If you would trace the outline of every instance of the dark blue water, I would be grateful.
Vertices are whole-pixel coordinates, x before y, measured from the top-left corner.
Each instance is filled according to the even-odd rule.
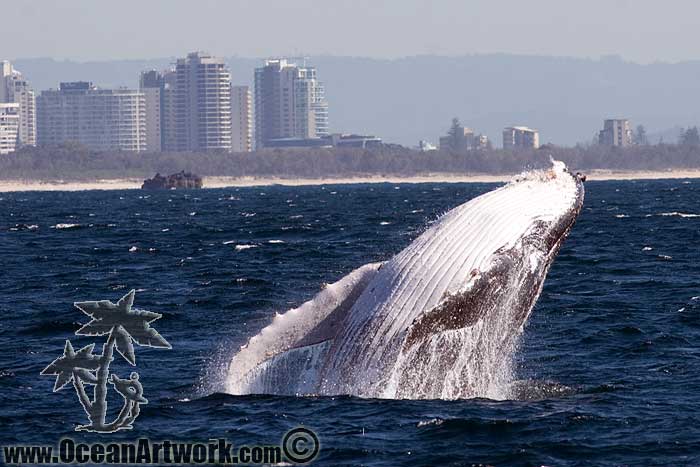
[[[0,443],[56,443],[65,435],[91,441],[131,440],[140,437],[197,441],[225,437],[238,444],[275,444],[289,428],[302,424],[318,433],[322,446],[317,465],[544,465],[700,465],[700,218],[684,215],[700,213],[700,181],[588,182],[584,211],[554,265],[524,335],[518,361],[523,397],[513,401],[398,401],[346,398],[233,397],[218,392],[223,366],[237,347],[270,322],[271,317],[312,297],[325,282],[333,282],[361,264],[389,258],[424,230],[439,214],[494,187],[487,184],[362,185],[288,188],[276,187],[147,193],[136,191],[0,194]],[[106,435],[72,433],[86,419],[72,387],[52,394],[54,378],[38,373],[61,353],[68,337],[77,347],[104,340],[72,335],[88,318],[71,306],[74,301],[108,299],[115,301],[132,288],[138,289],[135,306],[164,314],[153,326],[173,345],[172,351],[136,347],[137,366],[149,401],[132,431]],[[125,378],[130,369],[118,359],[113,369]],[[74,228],[51,228],[59,224],[75,224]]]

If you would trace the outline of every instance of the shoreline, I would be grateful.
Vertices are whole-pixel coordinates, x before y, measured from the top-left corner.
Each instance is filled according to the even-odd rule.
[[[285,186],[296,186],[373,183],[502,183],[510,180],[516,175],[469,174],[435,173],[412,176],[375,176],[369,175],[332,178],[289,178],[267,177],[203,177],[203,188],[229,188],[280,185]],[[0,180],[0,192],[43,191],[71,191],[139,189],[143,181],[138,179],[101,179],[93,181],[62,181]],[[684,170],[650,171],[627,171],[593,170],[586,173],[588,181],[682,179],[700,179],[700,169]]]

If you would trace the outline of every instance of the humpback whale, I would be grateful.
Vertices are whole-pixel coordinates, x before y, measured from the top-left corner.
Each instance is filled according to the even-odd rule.
[[[507,184],[452,209],[403,250],[386,262],[363,265],[334,284],[327,285],[316,297],[297,308],[276,316],[271,323],[232,356],[224,389],[231,394],[325,395],[347,394],[363,397],[420,399],[509,398],[508,388],[513,376],[512,361],[520,335],[543,286],[546,274],[581,210],[584,196],[583,177],[570,173],[562,162],[553,161],[550,169],[525,172]]]

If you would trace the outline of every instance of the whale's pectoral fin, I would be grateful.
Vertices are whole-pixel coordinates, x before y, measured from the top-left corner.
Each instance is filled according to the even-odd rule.
[[[276,317],[271,324],[249,342],[233,359],[230,366],[230,373],[235,377],[229,379],[228,391],[232,393],[279,393],[279,386],[295,387],[292,382],[297,382],[297,387],[311,389],[315,387],[314,374],[323,362],[325,356],[349,311],[380,268],[382,263],[371,263],[357,269],[336,283],[328,285],[311,300],[296,308]]]
[[[491,306],[490,300],[503,285],[502,276],[509,273],[512,266],[512,260],[506,253],[496,259],[493,267],[482,274],[477,274],[467,290],[453,294],[448,294],[444,296],[440,304],[417,318],[410,327],[403,348],[407,350],[431,335],[450,330],[460,329],[472,326],[482,319]]]
[[[336,336],[347,314],[359,297],[363,292],[371,279],[381,267],[381,263],[376,265],[371,265],[364,274],[363,280],[357,282],[337,304],[334,309],[299,341],[293,345],[293,348],[298,348],[313,345],[331,340]]]

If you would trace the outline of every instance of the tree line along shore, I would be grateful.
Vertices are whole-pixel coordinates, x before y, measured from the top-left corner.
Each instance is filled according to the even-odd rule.
[[[560,147],[547,145],[538,149],[511,151],[492,149],[465,151],[432,151],[424,152],[396,146],[387,146],[369,149],[353,148],[280,149],[243,153],[214,152],[200,153],[176,152],[147,153],[117,152],[94,152],[74,143],[50,147],[26,147],[12,154],[0,157],[0,180],[49,181],[87,181],[117,179],[146,179],[157,173],[168,174],[183,171],[192,172],[204,177],[242,177],[293,179],[298,178],[311,179],[389,176],[411,177],[437,173],[461,175],[478,174],[506,175],[548,165],[550,158],[564,161],[573,171],[607,170],[632,172],[638,171],[700,170],[700,145],[642,145],[623,148],[599,146]]]

